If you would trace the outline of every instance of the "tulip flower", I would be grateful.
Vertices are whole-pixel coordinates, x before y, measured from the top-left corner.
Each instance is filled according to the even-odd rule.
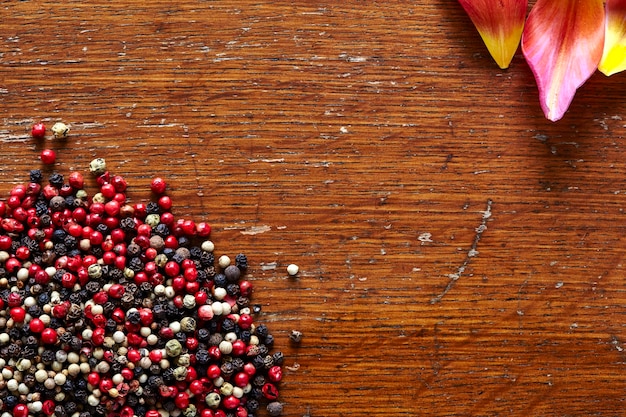
[[[626,0],[537,0],[524,23],[527,0],[458,0],[470,17],[497,63],[503,69],[508,66],[519,42],[518,34],[521,33],[522,52],[535,77],[539,91],[540,104],[545,115],[552,122],[562,118],[572,101],[576,92],[598,68],[607,76],[626,70]]]
[[[626,70],[626,0],[607,0],[606,5],[606,15],[605,36],[604,51],[598,69],[607,76]]]
[[[500,68],[504,69],[508,68],[520,42],[525,20],[527,5],[527,0],[458,0],[476,27],[488,50]]]

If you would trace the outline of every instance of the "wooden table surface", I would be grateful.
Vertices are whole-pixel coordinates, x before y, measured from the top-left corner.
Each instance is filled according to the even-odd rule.
[[[253,301],[264,306],[256,321],[268,324],[289,368],[280,387],[285,416],[623,416],[626,382],[626,297],[624,273],[626,218],[625,76],[594,75],[579,91],[567,115],[556,124],[543,119],[532,75],[519,52],[508,71],[499,71],[456,1],[202,1],[175,2],[156,0],[148,2],[3,2],[0,38],[0,191],[5,195],[14,184],[24,182],[44,146],[58,151],[57,171],[85,170],[93,157],[105,157],[112,171],[129,179],[131,201],[149,200],[148,182],[157,175],[168,178],[177,216],[210,221],[218,254],[247,253],[255,289]],[[49,126],[60,120],[72,126],[67,140],[34,141],[29,134],[32,123],[43,119]],[[300,347],[292,345],[287,337],[293,328],[305,333]],[[286,266],[294,262],[301,267],[297,278],[287,277]]]

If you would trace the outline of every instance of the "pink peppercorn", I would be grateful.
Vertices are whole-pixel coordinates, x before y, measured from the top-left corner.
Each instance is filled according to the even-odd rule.
[[[41,333],[41,340],[44,344],[48,344],[50,345],[55,344],[58,340],[58,336],[56,330],[51,328],[45,328]]]
[[[37,334],[42,332],[45,328],[45,324],[41,319],[37,318],[32,318],[29,323],[29,327],[30,331]]]
[[[279,382],[282,378],[282,371],[281,367],[276,365],[277,366],[272,366],[268,371],[268,378],[273,382]]]
[[[52,164],[54,164],[56,160],[56,154],[54,150],[49,149],[45,149],[41,151],[40,158],[43,163],[47,165]]]
[[[13,409],[13,417],[28,417],[29,412],[28,408],[26,404],[17,404]]]
[[[240,400],[234,396],[233,395],[229,395],[222,399],[222,403],[225,408],[231,410],[237,408],[238,405],[239,407],[240,401]]]
[[[15,307],[11,309],[9,313],[11,317],[15,322],[19,323],[23,323],[25,319],[26,315],[26,310],[22,307]]]
[[[152,191],[153,192],[158,195],[165,193],[167,185],[164,179],[160,178],[161,177],[157,177],[152,180],[150,187]]]
[[[45,124],[40,122],[41,123],[36,123],[32,125],[31,131],[31,135],[36,139],[41,139],[45,137],[46,129]]]

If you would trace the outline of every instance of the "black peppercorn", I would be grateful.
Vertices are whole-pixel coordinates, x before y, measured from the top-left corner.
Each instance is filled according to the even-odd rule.
[[[190,239],[185,236],[180,236],[178,239],[178,243],[179,247],[187,248],[190,244]]]
[[[38,169],[34,169],[30,171],[29,176],[30,182],[37,183],[41,183],[41,182],[43,179],[43,174],[41,170]]]
[[[57,188],[61,188],[62,187],[64,182],[64,178],[62,174],[57,173],[53,173],[49,178],[49,184]]]
[[[260,324],[256,327],[255,332],[255,334],[260,338],[265,338],[269,333],[268,329],[265,324]]]
[[[251,399],[246,402],[245,406],[248,412],[248,416],[252,413],[256,412],[259,409],[259,405],[260,406],[258,401],[254,399]]]
[[[282,352],[278,351],[279,352],[276,352],[272,355],[273,359],[275,365],[282,365],[284,361],[284,355]]]
[[[217,288],[218,287],[224,288],[227,284],[228,282],[225,275],[221,273],[217,273],[213,278],[214,284]]]

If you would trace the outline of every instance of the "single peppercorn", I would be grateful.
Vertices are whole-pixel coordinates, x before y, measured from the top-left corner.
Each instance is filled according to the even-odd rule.
[[[54,150],[50,149],[45,149],[41,151],[40,158],[42,162],[43,163],[47,165],[55,164],[56,160],[56,153]]]

